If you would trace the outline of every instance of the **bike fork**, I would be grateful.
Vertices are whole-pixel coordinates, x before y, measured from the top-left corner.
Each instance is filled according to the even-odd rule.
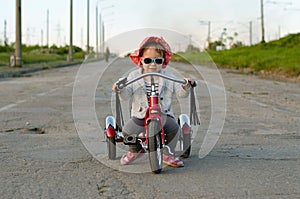
[[[142,149],[143,147],[146,151],[148,148],[147,144],[140,139],[138,139],[138,140],[142,147]],[[174,154],[171,150],[171,149],[167,144],[166,146],[164,143],[163,148],[167,148],[169,154],[174,155]]]

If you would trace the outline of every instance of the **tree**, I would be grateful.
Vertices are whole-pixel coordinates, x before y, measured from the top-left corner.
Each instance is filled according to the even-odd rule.
[[[214,50],[215,51],[219,49],[224,49],[225,47],[224,43],[220,40],[216,40],[218,41],[210,42],[209,45],[209,50]]]

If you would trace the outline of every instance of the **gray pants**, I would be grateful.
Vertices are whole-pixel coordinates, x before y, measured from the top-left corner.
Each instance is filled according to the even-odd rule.
[[[179,126],[175,118],[171,116],[167,115],[162,115],[163,123],[163,127],[165,134],[166,139],[166,143],[170,148],[172,153],[176,152],[175,151],[175,148],[178,140],[179,132]],[[133,117],[127,122],[123,128],[123,134],[126,135],[134,135],[136,136],[142,132],[145,132],[144,123],[144,119],[140,119]],[[137,145],[129,145],[129,151],[135,153],[141,150],[141,145],[139,144]],[[168,150],[164,150],[164,154],[168,154]]]

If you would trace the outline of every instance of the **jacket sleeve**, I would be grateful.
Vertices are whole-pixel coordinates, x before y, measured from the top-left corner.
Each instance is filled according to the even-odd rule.
[[[187,90],[183,89],[182,84],[178,83],[174,83],[174,88],[175,92],[178,97],[184,98],[188,97],[190,90],[190,89]]]
[[[173,82],[173,88],[177,97],[184,98],[188,97],[190,90],[191,89],[185,90],[184,90],[181,83],[179,83]],[[169,76],[175,77],[172,73],[167,73],[168,77]]]
[[[122,89],[120,93],[120,99],[125,100],[126,100],[130,99],[133,94],[133,84],[131,84],[127,86]],[[128,75],[127,79],[129,79],[129,80],[133,78],[135,77],[133,76],[135,76],[133,72],[132,72]]]
[[[128,100],[132,95],[132,85],[130,85],[126,87],[121,90],[120,97],[121,100]]]

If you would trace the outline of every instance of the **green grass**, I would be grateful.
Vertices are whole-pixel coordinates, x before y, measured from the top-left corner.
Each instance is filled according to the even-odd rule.
[[[10,64],[10,53],[0,53],[0,74],[3,73],[13,72],[25,70],[31,68],[48,68],[59,65],[69,63],[67,60],[67,55],[52,54],[38,53],[29,52],[25,52],[22,54],[22,58],[23,64],[22,68],[16,67],[11,67]],[[82,62],[84,59],[85,53],[83,52],[76,52],[78,53],[74,53],[74,62]]]
[[[10,56],[10,54],[8,53],[0,53],[0,67],[3,66],[5,66],[9,64]]]
[[[32,51],[30,52],[23,52],[22,55],[22,60],[23,64],[22,68],[15,67],[11,67],[10,64],[10,57],[13,53],[0,52],[0,74],[3,73],[13,72],[25,70],[29,68],[41,68],[39,67],[47,68],[52,67],[58,65],[70,63],[67,60],[67,54],[44,53],[41,53],[36,51]],[[85,52],[81,51],[82,52],[78,52],[74,53],[73,58],[74,58],[74,62],[81,62],[83,61],[85,56]]]
[[[209,63],[209,55],[215,63],[220,67],[236,68],[241,70],[246,69],[253,72],[259,72],[263,71],[267,72],[283,74],[289,76],[300,76],[300,33],[298,34],[292,34],[278,40],[267,43],[262,44],[258,44],[250,47],[245,47],[228,50],[220,51],[212,51],[196,53],[181,53],[175,57],[175,61],[181,61],[185,62],[187,61],[198,64],[202,64]],[[181,59],[183,58],[188,60]]]

